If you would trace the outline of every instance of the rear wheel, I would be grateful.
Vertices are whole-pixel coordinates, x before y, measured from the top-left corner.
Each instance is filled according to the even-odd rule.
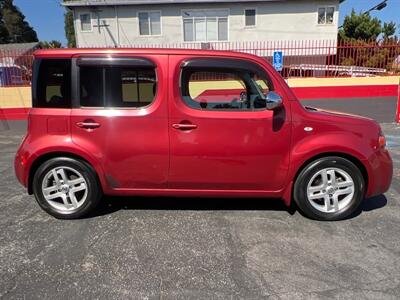
[[[33,191],[38,204],[48,213],[57,218],[66,219],[72,219],[82,217],[94,209],[97,205],[101,197],[101,191],[96,174],[90,165],[82,161],[64,157],[50,159],[42,164],[35,173],[33,181]]]
[[[364,182],[363,177],[359,169],[353,163],[346,159],[339,157],[325,157],[312,162],[301,171],[296,180],[294,188],[294,199],[301,211],[309,218],[320,220],[338,220],[346,218],[357,209],[364,197]]]

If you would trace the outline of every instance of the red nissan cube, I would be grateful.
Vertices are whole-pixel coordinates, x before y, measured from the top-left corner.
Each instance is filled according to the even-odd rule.
[[[321,220],[336,220],[346,218],[357,209],[363,199],[386,192],[390,186],[393,167],[380,126],[375,121],[360,117],[303,107],[283,79],[264,59],[252,55],[228,52],[162,49],[64,49],[60,50],[40,50],[35,53],[32,89],[33,106],[29,115],[28,132],[16,155],[15,170],[18,178],[46,212],[58,218],[69,219],[82,217],[94,209],[104,195],[211,197],[238,197],[281,198],[288,206],[294,201],[301,212],[310,218]]]

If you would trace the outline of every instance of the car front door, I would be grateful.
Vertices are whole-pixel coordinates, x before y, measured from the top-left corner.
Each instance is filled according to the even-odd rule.
[[[167,187],[169,156],[168,124],[165,76],[168,64],[168,56],[164,55],[150,56],[138,56],[126,55],[108,56],[80,56],[73,59],[73,71],[76,75],[75,86],[75,93],[78,100],[71,114],[72,138],[73,142],[97,158],[105,174],[105,179],[110,189],[155,189]]]
[[[169,124],[171,155],[170,164],[169,187],[174,189],[258,191],[277,191],[283,188],[289,165],[290,128],[289,107],[283,98],[283,107],[276,111],[266,110],[264,94],[274,89],[272,81],[265,68],[253,62],[238,59],[170,56],[170,73],[175,75],[170,86],[170,117]]]

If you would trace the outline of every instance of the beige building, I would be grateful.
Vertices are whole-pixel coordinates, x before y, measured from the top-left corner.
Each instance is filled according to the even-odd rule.
[[[77,47],[124,47],[154,44],[161,45],[215,42],[238,42],[298,40],[336,40],[338,29],[339,0],[264,0],[254,1],[238,0],[234,1],[218,0],[64,0],[63,5],[73,10]]]

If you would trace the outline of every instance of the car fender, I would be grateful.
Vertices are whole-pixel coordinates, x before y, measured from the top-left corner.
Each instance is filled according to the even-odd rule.
[[[36,160],[44,156],[51,155],[52,153],[56,154],[63,153],[68,156],[68,155],[80,157],[84,160],[88,162],[94,169],[97,174],[101,184],[104,188],[105,182],[104,172],[98,158],[91,153],[79,147],[73,143],[69,136],[51,136],[51,142],[49,142],[49,137],[45,136],[36,139],[29,144],[29,153],[32,153],[32,155],[27,156],[26,163],[26,167],[25,182],[27,187],[28,185],[29,176],[32,166]],[[44,145],[50,145],[48,146],[43,146]]]
[[[373,148],[369,145],[369,141],[353,133],[347,132],[335,132],[331,133],[324,133],[308,136],[300,140],[292,146],[291,159],[288,182],[294,182],[298,173],[305,164],[307,162],[314,158],[332,155],[337,155],[350,156],[356,159],[364,165],[368,173],[370,172],[370,167],[368,163],[368,158],[373,155]]]

